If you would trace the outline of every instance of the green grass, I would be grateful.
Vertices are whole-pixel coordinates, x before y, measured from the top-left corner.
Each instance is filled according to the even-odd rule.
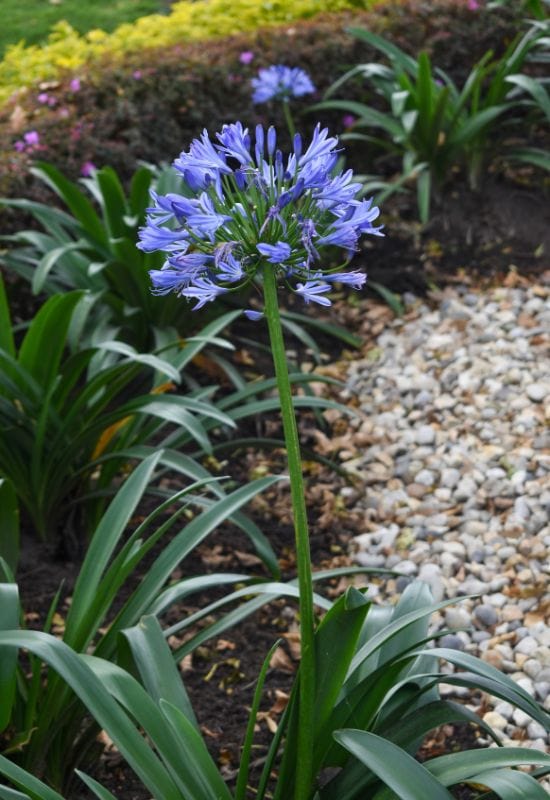
[[[66,20],[76,29],[82,33],[94,28],[101,28],[110,32],[121,23],[130,22],[144,15],[155,13],[167,13],[171,4],[169,0],[0,0],[0,10],[3,22],[0,28],[0,59],[8,45],[24,39],[27,44],[36,44],[45,41],[52,26],[60,20]]]

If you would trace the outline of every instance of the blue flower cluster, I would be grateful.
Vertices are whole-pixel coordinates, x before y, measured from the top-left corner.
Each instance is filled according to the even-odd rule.
[[[310,78],[304,70],[281,65],[275,65],[259,70],[258,77],[251,80],[253,90],[252,99],[256,104],[274,100],[288,101],[291,97],[300,97],[315,92],[315,88]]]
[[[357,198],[361,185],[353,181],[352,171],[334,172],[339,153],[337,140],[318,124],[306,149],[299,134],[294,137],[293,152],[285,159],[278,148],[276,130],[257,126],[254,143],[248,131],[239,122],[223,126],[214,143],[206,130],[173,164],[183,179],[183,194],[152,195],[154,204],[148,211],[147,225],[140,230],[138,247],[145,252],[164,251],[168,257],[162,269],[150,271],[154,292],[161,295],[171,292],[196,301],[195,310],[228,291],[241,289],[265,269],[275,269],[278,278],[305,301],[330,306],[328,295],[335,281],[359,290],[366,280],[366,274],[323,269],[319,264],[323,250],[332,247],[344,249],[346,262],[354,254],[361,234],[381,235],[381,229],[372,226],[380,211],[369,201]],[[257,318],[257,312],[250,312],[249,317]]]

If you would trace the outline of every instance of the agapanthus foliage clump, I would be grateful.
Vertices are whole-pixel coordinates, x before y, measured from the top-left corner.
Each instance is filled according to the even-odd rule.
[[[339,153],[338,140],[317,124],[310,143],[306,148],[299,133],[294,137],[292,154],[285,158],[278,147],[275,128],[256,127],[254,143],[247,129],[237,122],[225,126],[212,142],[206,129],[173,164],[182,177],[182,194],[153,195],[154,206],[148,210],[147,225],[141,229],[139,247],[146,252],[166,251],[167,259],[162,269],[150,271],[154,290],[158,295],[171,292],[196,301],[195,310],[229,291],[238,291],[261,275],[263,268],[274,270],[279,281],[308,302],[330,305],[328,295],[335,281],[358,289],[365,283],[366,275],[360,271],[342,272],[340,267],[328,269],[322,267],[323,251],[336,248],[343,250],[343,264],[351,258],[362,234],[381,235],[380,228],[372,226],[380,211],[370,201],[356,198],[362,186],[353,180],[352,170],[341,172],[336,169]]]

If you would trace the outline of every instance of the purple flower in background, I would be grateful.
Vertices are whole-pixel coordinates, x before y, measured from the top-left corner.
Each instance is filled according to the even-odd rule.
[[[34,150],[45,149],[40,146],[40,137],[37,131],[33,130],[25,133],[22,140],[17,140],[14,144],[14,149],[18,152],[27,152],[32,153]]]
[[[358,290],[365,284],[365,273],[322,269],[320,262],[325,248],[334,247],[344,249],[344,262],[350,259],[362,234],[382,235],[380,228],[372,225],[380,211],[369,201],[357,198],[361,185],[354,181],[352,171],[334,172],[340,150],[338,140],[317,124],[309,145],[297,134],[293,141],[293,150],[286,158],[277,147],[277,131],[257,126],[254,138],[240,122],[227,125],[212,139],[206,130],[173,163],[185,186],[182,194],[172,193],[161,195],[151,191],[152,205],[147,210],[147,224],[140,230],[138,247],[145,252],[164,251],[167,259],[162,268],[150,271],[154,294],[174,292],[195,302],[195,310],[223,294],[260,280],[265,270],[273,270],[280,282],[307,302],[330,306],[328,295],[336,282]],[[249,309],[245,313],[249,319],[259,319],[263,312]]]
[[[81,83],[80,79],[76,78],[72,78],[69,84],[69,86],[70,90],[75,93],[81,90]]]
[[[467,8],[472,11],[477,11],[480,7],[479,1],[478,3],[477,0],[468,0],[467,4]]]
[[[82,164],[80,171],[80,174],[84,177],[88,177],[92,175],[97,169],[94,163],[90,161],[87,161]]]
[[[142,70],[138,69],[137,69],[133,71],[132,76],[135,80],[141,80],[143,76]]]
[[[37,97],[38,102],[42,104],[48,104],[50,97],[47,92],[41,92]]]
[[[37,131],[33,130],[28,132],[24,134],[23,138],[26,145],[33,146],[40,144],[40,137]]]
[[[240,53],[239,58],[240,63],[247,65],[251,63],[254,58],[254,53],[251,51],[244,51]]]
[[[315,88],[311,80],[305,71],[296,67],[292,68],[284,65],[275,65],[260,70],[257,78],[252,79],[253,94],[252,98],[253,102],[258,103],[266,102],[270,100],[288,100],[293,97],[300,97],[315,92]]]
[[[347,114],[342,117],[342,122],[343,126],[347,129],[352,127],[356,121],[356,117],[350,114]]]

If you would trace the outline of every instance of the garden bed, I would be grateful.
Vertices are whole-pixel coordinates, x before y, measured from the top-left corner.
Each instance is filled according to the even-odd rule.
[[[359,173],[375,174],[388,192],[381,205],[384,237],[362,237],[348,274],[333,286],[331,272],[309,272],[327,238],[346,253],[363,233],[375,233],[370,220],[353,222],[357,209],[367,217],[367,205],[351,199],[323,206],[314,186],[291,185],[308,164],[298,156],[294,175],[290,167],[276,179],[293,190],[276,201],[257,192],[250,175],[262,182],[251,155],[248,170],[236,170],[239,159],[229,145],[223,188],[213,200],[232,214],[197,234],[184,204],[173,214],[177,230],[157,229],[148,202],[151,174],[133,172],[140,161],[158,163],[186,148],[205,125],[212,132],[238,117],[251,129],[257,124],[284,126],[285,114],[278,103],[267,106],[250,103],[250,81],[259,68],[277,62],[305,68],[315,77],[317,103],[334,80],[353,65],[382,59],[377,48],[349,35],[350,24],[374,31],[415,57],[422,48],[460,86],[490,45],[498,58],[507,53],[523,7],[506,3],[501,14],[472,3],[445,0],[440,5],[409,1],[368,11],[324,16],[228,39],[155,50],[144,56],[113,57],[95,64],[86,75],[61,74],[51,85],[36,87],[50,98],[46,103],[30,93],[16,97],[0,116],[0,163],[4,165],[2,191],[11,198],[24,196],[45,206],[13,205],[0,210],[5,235],[26,229],[19,263],[16,254],[5,252],[7,303],[0,293],[0,348],[6,365],[0,388],[0,418],[7,441],[31,454],[27,463],[9,472],[17,462],[1,451],[0,479],[6,476],[17,486],[19,501],[4,493],[11,508],[22,505],[22,545],[17,576],[28,631],[42,631],[50,625],[58,644],[68,631],[67,664],[93,664],[87,657],[95,647],[112,661],[96,666],[105,700],[124,707],[133,675],[151,692],[140,707],[154,710],[153,723],[170,719],[164,703],[166,695],[187,707],[180,689],[162,683],[173,666],[167,647],[166,660],[155,676],[150,665],[165,645],[158,630],[157,653],[152,637],[141,652],[153,656],[140,662],[139,638],[157,612],[165,629],[236,590],[249,602],[246,576],[221,582],[175,602],[161,594],[169,573],[170,581],[219,573],[246,573],[259,582],[276,581],[278,598],[238,623],[203,641],[177,663],[205,741],[224,781],[241,799],[255,797],[255,790],[235,789],[254,688],[268,649],[280,638],[267,670],[251,755],[250,783],[257,787],[269,746],[280,724],[294,725],[282,716],[290,697],[300,657],[300,632],[314,631],[306,626],[305,586],[301,582],[299,604],[287,582],[305,577],[303,544],[296,546],[292,516],[304,497],[310,522],[309,540],[313,570],[353,569],[356,560],[366,569],[352,577],[335,576],[321,584],[329,601],[341,598],[347,588],[371,586],[369,592],[348,591],[326,617],[329,632],[319,626],[310,642],[328,641],[314,653],[334,696],[325,712],[338,718],[336,730],[355,727],[346,702],[337,705],[341,696],[360,698],[352,714],[365,714],[365,736],[375,732],[388,749],[382,763],[397,751],[403,716],[411,736],[405,744],[416,758],[408,768],[425,780],[436,780],[417,764],[444,754],[488,746],[490,733],[463,720],[473,710],[488,718],[495,712],[476,688],[476,675],[483,675],[479,685],[517,703],[523,716],[535,720],[534,741],[548,717],[540,708],[544,685],[516,691],[504,680],[515,664],[505,648],[521,641],[520,628],[534,649],[547,647],[539,636],[536,614],[547,614],[546,599],[528,606],[524,626],[484,610],[490,622],[469,618],[478,639],[453,634],[462,627],[460,612],[443,611],[444,599],[477,593],[474,577],[479,575],[485,556],[506,570],[506,584],[498,584],[498,574],[487,577],[487,607],[501,590],[507,606],[525,599],[526,569],[540,569],[540,509],[531,509],[546,470],[544,434],[532,426],[539,425],[547,398],[539,356],[547,333],[537,323],[544,319],[550,252],[547,172],[508,156],[517,147],[535,147],[540,154],[550,142],[548,126],[534,113],[530,98],[496,109],[506,122],[506,135],[494,125],[486,139],[459,153],[445,174],[433,182],[429,217],[421,224],[422,203],[417,204],[416,180],[433,176],[409,141],[419,172],[401,183],[402,191],[394,191],[407,159],[401,160],[402,137],[371,153],[371,142],[359,141],[361,106],[366,92],[360,79],[347,86],[346,101],[356,110],[351,120],[342,106],[308,109],[303,99],[295,104],[300,128],[311,137],[314,119],[327,123],[345,144],[347,164]],[[97,728],[104,729],[94,741],[95,729],[85,727],[84,708],[91,696],[72,704],[76,724],[56,705],[52,672],[33,660],[31,633],[24,656],[15,717],[3,721],[1,741],[16,759],[29,756],[38,774],[73,798],[90,798],[88,790],[68,774],[79,758],[78,743],[91,745],[89,761],[77,764],[122,800],[147,800],[155,792],[136,777],[107,732],[118,711]],[[457,443],[500,449],[490,440],[491,421],[510,425],[511,451],[480,464],[477,473],[468,459],[459,467],[473,472],[471,495],[479,495],[478,509],[466,489],[443,486],[445,464],[431,470],[436,456],[442,457]],[[142,554],[152,527],[136,541],[141,524],[157,508],[160,496],[185,490],[194,479],[208,481],[229,475],[221,496],[215,484],[197,489],[192,509],[179,509],[178,532],[165,533],[140,563],[135,553]],[[287,411],[281,374],[290,366],[303,407],[298,416],[304,491],[294,493],[294,511],[287,482],[272,478],[290,472],[295,491],[300,458],[293,463],[288,420],[283,432],[280,407]],[[161,237],[170,257],[181,271],[190,255],[200,266],[171,286],[201,305],[204,291],[214,292],[207,315],[186,313],[185,299],[165,296],[160,269],[165,254],[151,255],[148,237]],[[409,704],[424,698],[428,679],[442,684],[441,697],[453,697],[451,671],[474,670],[456,696],[468,711],[435,700],[430,710],[439,723],[420,731]],[[363,758],[338,738],[321,744],[319,785],[335,777],[334,764],[351,764],[351,775]],[[286,338],[286,353],[276,345],[277,275],[292,291],[283,304],[305,318],[290,317],[295,336]],[[151,593],[134,620],[130,612],[122,628],[134,632],[109,639],[109,627],[117,631],[118,614],[144,585]],[[178,630],[167,638],[174,653],[220,617],[226,608],[201,620],[191,630]],[[491,373],[490,358],[478,350],[484,346],[511,356],[510,378],[500,384]],[[411,648],[423,648],[434,631],[436,646],[446,647],[443,670],[423,651],[407,673]],[[337,687],[340,643],[330,628],[333,610],[342,623],[342,637],[350,642],[348,664]],[[157,564],[174,542],[185,551],[184,533],[198,543],[165,573]],[[52,440],[66,448],[68,464],[58,464],[70,492],[54,473],[41,484],[42,464],[46,475],[59,454],[48,450]],[[336,142],[322,155],[322,191],[335,191],[330,174],[336,160]],[[104,553],[110,554],[102,568],[115,586],[118,575],[129,575],[111,605],[100,606],[111,590],[99,576]],[[140,718],[137,704],[124,718],[142,745],[149,720]],[[294,767],[274,760],[269,780],[286,780],[294,795]],[[466,656],[488,637],[492,661],[459,661],[466,641]],[[207,179],[194,164],[189,193],[214,192],[211,175]],[[366,786],[394,785],[378,763],[379,772],[366,761]],[[262,309],[263,300],[269,325],[236,317],[236,308]],[[471,153],[484,160],[476,191],[467,184]],[[472,787],[454,784],[450,795],[461,800],[482,796],[469,772]],[[477,536],[487,550],[457,564],[457,555]],[[428,585],[442,604],[428,633]],[[399,628],[392,639],[383,638],[402,613],[416,613],[408,628]],[[469,347],[485,372],[477,385],[465,354]],[[486,499],[484,467],[491,471],[486,480],[503,482],[503,492]],[[40,729],[43,687],[53,745]],[[452,126],[432,139],[438,153],[455,136]],[[95,206],[69,182],[84,175]],[[232,268],[246,291],[226,295]],[[62,170],[28,171],[34,161],[44,158]],[[517,505],[532,542],[512,526]],[[171,499],[153,524],[161,526],[178,506]],[[376,115],[385,111],[383,92],[368,98]],[[364,655],[360,635],[382,643],[370,655]],[[12,603],[8,570],[0,563],[6,581],[0,585],[5,601]],[[431,99],[441,96],[442,72],[434,72]],[[385,686],[385,669],[401,682],[394,695]],[[105,498],[115,496],[108,525],[97,521],[106,510]],[[62,434],[76,441],[74,454],[60,434],[67,418],[74,425]],[[80,429],[72,408],[90,417],[88,428]],[[230,129],[241,148],[251,148],[240,129]],[[518,403],[521,420],[510,418],[506,401]],[[0,520],[12,530],[17,513],[0,513]],[[255,286],[246,273],[256,263],[262,274]],[[436,558],[447,541],[452,551],[439,567]],[[530,78],[541,73],[540,62],[526,62]],[[420,357],[419,386],[407,385]],[[360,679],[350,669],[359,652],[363,673]],[[435,330],[424,355],[424,331],[430,324]],[[150,299],[149,269],[161,297]],[[348,334],[329,335],[328,324],[340,324]],[[237,519],[246,490],[249,502],[242,508],[252,522]],[[376,690],[379,705],[355,691]],[[511,760],[510,766],[536,762],[532,750],[524,749],[532,761]],[[518,553],[510,553],[508,538],[518,536]],[[82,533],[95,528],[95,549]],[[206,764],[186,751],[184,762]],[[297,281],[329,282],[309,289]],[[44,742],[48,755],[36,752],[36,740]],[[285,132],[279,140],[287,150],[292,140]],[[388,511],[382,496],[398,497]],[[239,212],[234,200],[246,183]],[[535,579],[529,597],[543,593]],[[402,361],[391,362],[394,352],[406,351]],[[454,358],[461,358],[460,376],[453,371]],[[135,508],[125,529],[124,509]],[[496,540],[486,530],[498,520]],[[505,671],[485,674],[486,663]],[[57,206],[70,208],[66,217],[57,216]],[[160,575],[158,588],[147,582],[152,575]],[[517,485],[526,492],[514,506]],[[35,292],[16,273],[35,281]],[[356,623],[373,599],[373,611]],[[144,495],[146,485],[154,485],[155,496]],[[12,627],[20,606],[11,605]],[[338,238],[338,230],[350,228],[348,238]],[[445,625],[454,631],[439,642]],[[532,351],[523,363],[524,341]],[[121,511],[116,498],[124,497],[128,504]],[[20,741],[11,739],[13,730],[22,730]],[[193,716],[179,721],[181,733]],[[131,692],[146,691],[136,680]],[[277,382],[268,383],[275,363]],[[88,575],[89,592],[78,575]],[[384,571],[399,565],[397,577]],[[11,785],[26,787],[19,775]],[[421,719],[426,704],[415,705]],[[485,317],[484,294],[491,300]],[[37,542],[37,528],[48,541]],[[413,575],[426,583],[410,585]],[[406,800],[425,800],[413,792]],[[378,666],[379,649],[387,660]],[[452,722],[439,724],[444,712]],[[0,609],[0,637],[5,633]],[[166,758],[174,757],[168,741]],[[294,235],[292,246],[281,240]],[[188,234],[196,243],[188,250]],[[56,199],[46,184],[55,185]],[[335,271],[334,251],[328,253]],[[518,671],[527,659],[517,659]]]

